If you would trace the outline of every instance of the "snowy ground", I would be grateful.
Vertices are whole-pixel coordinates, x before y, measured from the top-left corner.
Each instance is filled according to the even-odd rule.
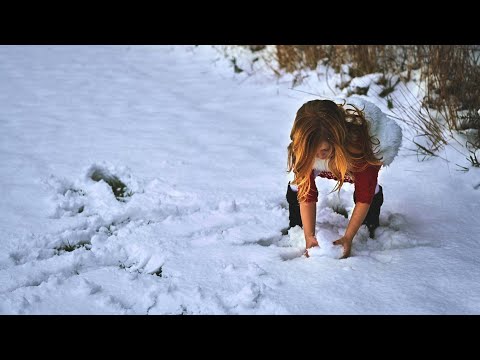
[[[321,248],[312,250],[310,258],[301,257],[304,247],[303,231],[296,227],[283,237],[280,230],[289,224],[286,200],[286,148],[293,119],[299,106],[315,96],[289,89],[289,82],[277,82],[262,78],[234,74],[230,64],[209,46],[0,46],[0,239],[0,314],[480,314],[480,223],[478,219],[480,199],[480,168],[461,173],[455,163],[466,165],[465,157],[448,147],[442,154],[450,163],[436,157],[420,163],[406,141],[395,163],[379,172],[385,198],[376,240],[368,240],[366,228],[361,228],[355,239],[351,258],[338,260],[340,249],[330,244],[342,234],[349,220],[335,211],[351,212],[353,188],[347,183],[339,196],[329,193],[335,183],[318,179],[317,231]],[[117,200],[106,181],[92,181],[92,174],[101,172],[105,177],[116,176],[128,186],[127,197]],[[317,81],[303,90],[332,97],[333,82],[341,80],[330,73],[329,84]],[[354,80],[350,86],[373,79],[369,77]],[[369,93],[374,102],[387,109]]]

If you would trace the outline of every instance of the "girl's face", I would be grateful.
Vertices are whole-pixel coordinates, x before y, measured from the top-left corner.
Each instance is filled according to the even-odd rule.
[[[317,149],[316,156],[318,158],[324,160],[329,158],[332,153],[332,147],[328,142],[324,141],[320,143]]]

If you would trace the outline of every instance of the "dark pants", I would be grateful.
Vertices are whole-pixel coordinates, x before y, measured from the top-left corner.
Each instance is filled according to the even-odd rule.
[[[300,209],[296,191],[293,191],[290,187],[290,182],[287,186],[287,189],[286,198],[289,205],[289,226],[292,227],[299,225],[299,226],[303,227],[303,226],[300,213]]]
[[[384,200],[383,194],[383,190],[382,186],[379,186],[380,189],[378,193],[374,196],[368,212],[363,224],[367,225],[371,238],[373,238],[375,229],[379,226],[379,220],[380,210]],[[303,227],[300,212],[300,208],[297,196],[297,192],[292,190],[288,184],[287,189],[286,198],[289,205],[289,227],[299,226]],[[353,197],[356,204],[355,191]]]

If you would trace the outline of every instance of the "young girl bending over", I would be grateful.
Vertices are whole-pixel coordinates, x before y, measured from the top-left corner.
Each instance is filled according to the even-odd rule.
[[[362,224],[366,224],[373,239],[375,230],[379,225],[380,209],[383,203],[383,190],[377,181],[380,168],[390,164],[398,152],[402,136],[400,127],[386,116],[378,107],[360,98],[351,98],[348,103],[341,105],[329,100],[315,100],[304,103],[297,112],[290,135],[291,141],[288,147],[288,172],[294,171],[294,179],[287,187],[287,199],[289,206],[290,227],[299,225],[303,228],[307,249],[319,245],[315,236],[316,210],[316,203],[318,199],[318,193],[315,181],[316,177],[335,179],[337,183],[333,191],[341,189],[344,182],[353,183],[355,188],[353,197],[355,206],[344,235],[332,243],[343,246],[343,259],[350,256],[353,238]]]

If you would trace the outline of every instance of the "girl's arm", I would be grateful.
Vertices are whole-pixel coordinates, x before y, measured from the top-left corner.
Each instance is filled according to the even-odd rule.
[[[316,202],[300,202],[300,212],[302,220],[304,232],[306,243],[306,249],[310,248],[314,246],[318,246],[318,243],[315,237],[316,210]]]
[[[307,195],[306,200],[300,203],[300,213],[302,221],[306,243],[306,249],[319,245],[315,236],[316,212],[316,204],[318,200],[318,191],[316,186],[315,181],[314,171],[312,170],[310,174],[310,188]],[[306,254],[308,257],[308,252]]]
[[[333,242],[336,245],[343,245],[344,249],[343,256],[342,258],[346,258],[350,256],[352,241],[363,222],[366,216],[375,193],[375,188],[377,184],[378,173],[381,166],[373,165],[368,167],[363,171],[355,174],[355,181],[356,203],[350,220],[344,235],[343,237]]]
[[[344,249],[342,258],[346,258],[350,256],[352,244],[353,239],[364,220],[367,214],[371,204],[357,202],[355,206],[350,220],[344,235],[343,237],[333,242],[334,245],[342,245]]]
[[[365,219],[366,216],[370,207],[370,204],[357,202],[354,208],[352,215],[345,232],[344,238],[349,239],[351,242]]]

